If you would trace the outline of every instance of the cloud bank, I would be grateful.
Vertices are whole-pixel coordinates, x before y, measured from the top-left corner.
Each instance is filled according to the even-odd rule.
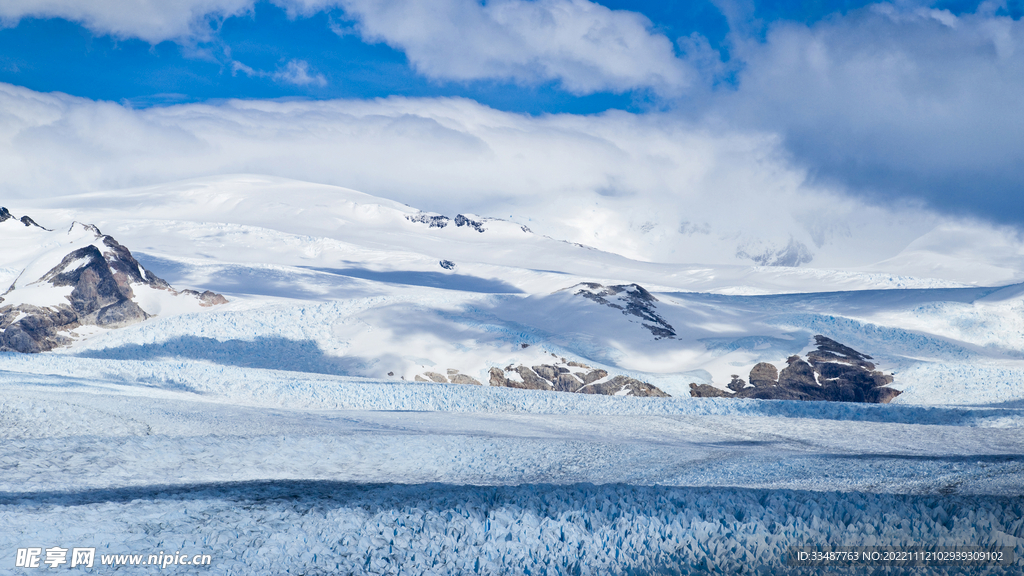
[[[856,201],[825,187],[806,184],[804,172],[790,166],[777,138],[768,134],[711,131],[668,114],[607,113],[595,116],[553,115],[536,117],[498,111],[465,99],[407,99],[311,101],[233,101],[135,110],[118,105],[0,84],[0,168],[5,175],[0,191],[6,198],[50,196],[159,183],[198,176],[231,173],[259,173],[344,186],[450,215],[466,212],[515,220],[537,231],[637,258],[673,262],[792,264],[806,251],[817,266],[863,264],[893,255],[936,223],[935,217],[912,207],[883,208]]]
[[[644,16],[583,0],[388,0],[275,0],[296,18],[340,7],[362,39],[402,49],[414,70],[436,81],[502,80],[526,84],[551,83],[575,94],[635,91],[652,94],[665,111],[531,117],[504,113],[461,99],[294,102],[237,101],[133,111],[114,104],[3,87],[0,101],[5,193],[27,195],[114,188],[224,172],[256,172],[347,186],[433,210],[533,216],[535,229],[636,257],[677,261],[850,264],[887,256],[941,219],[935,212],[972,215],[1024,228],[1024,107],[1024,26],[985,2],[973,13],[956,14],[910,3],[880,3],[811,23],[776,21],[756,30],[739,10],[724,9],[731,20],[727,62],[698,35],[672,41],[656,30]],[[82,23],[98,34],[187,43],[215,37],[217,20],[252,12],[253,0],[190,0],[174,3],[45,0],[2,2],[0,16],[8,25],[24,17],[62,17]],[[239,63],[231,71],[309,87],[324,86],[326,77],[297,57],[275,71],[258,71]]]
[[[1024,22],[995,14],[993,7],[983,4],[977,13],[955,16],[947,11],[879,3],[841,17],[836,16],[809,26],[781,21],[770,26],[764,42],[739,40],[734,54],[744,62],[736,91],[718,93],[710,107],[731,124],[780,134],[788,150],[818,178],[876,198],[911,197],[924,199],[934,207],[953,213],[969,212],[998,221],[1024,224],[1024,108],[1020,104],[1024,88]]]
[[[358,28],[365,40],[384,42],[405,52],[413,67],[427,77],[448,80],[502,79],[528,83],[558,81],[566,91],[576,94],[587,94],[601,91],[622,92],[637,89],[650,89],[662,95],[678,94],[692,82],[690,67],[676,56],[672,42],[662,34],[651,31],[652,23],[640,13],[610,9],[588,0],[497,0],[482,4],[476,0],[402,0],[387,2],[372,0],[341,0],[346,12],[358,20]]]
[[[138,38],[154,44],[168,40],[204,39],[212,33],[208,20],[225,18],[248,13],[255,4],[254,0],[176,0],[172,1],[146,0],[6,0],[0,4],[0,18],[6,26],[13,26],[23,18],[60,18],[80,23],[94,33],[122,38]]]
[[[1024,108],[1018,104],[1024,89],[1024,24],[999,12],[1000,3],[983,2],[974,13],[955,14],[911,2],[881,3],[810,23],[774,21],[759,29],[740,3],[720,2],[733,30],[726,43],[731,59],[725,62],[699,34],[674,40],[653,29],[650,21],[640,13],[610,9],[589,0],[319,0],[273,0],[296,18],[338,8],[353,22],[348,28],[368,42],[383,42],[404,52],[415,71],[436,81],[500,80],[525,84],[552,83],[573,94],[634,91],[653,95],[660,105],[697,124],[719,126],[723,132],[778,135],[782,151],[824,188],[845,190],[879,203],[897,199],[920,200],[950,214],[967,213],[1024,227]],[[13,0],[0,4],[0,17],[9,25],[23,17],[59,17],[81,22],[95,32],[156,42],[170,39],[187,43],[214,36],[217,20],[252,12],[255,0],[187,0],[180,2],[125,2],[66,0]],[[312,89],[326,85],[326,77],[297,58],[275,72],[261,72],[233,62],[228,69]]]

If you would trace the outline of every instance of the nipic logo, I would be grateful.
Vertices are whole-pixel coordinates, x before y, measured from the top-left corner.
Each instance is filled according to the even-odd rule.
[[[95,548],[71,548],[70,564],[68,557],[69,548],[54,547],[45,549],[45,558],[43,563],[55,568],[68,563],[70,567],[82,566],[91,568],[94,564],[95,554]],[[44,551],[42,547],[17,548],[15,567],[36,568],[40,566],[40,561]]]
[[[95,547],[65,548],[55,546],[50,548],[36,547],[17,548],[15,567],[24,568],[39,568],[42,563],[52,568],[57,568],[61,566],[93,568],[96,558]],[[100,556],[100,564],[113,566],[128,565],[153,565],[165,568],[178,565],[209,566],[213,562],[210,554],[190,554],[183,552],[167,553],[161,552],[157,554],[113,554]]]

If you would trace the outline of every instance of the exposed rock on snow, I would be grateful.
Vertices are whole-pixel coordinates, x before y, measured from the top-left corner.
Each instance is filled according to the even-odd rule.
[[[440,260],[439,265],[444,269],[449,270],[453,270],[456,268],[456,264],[449,260]]]
[[[41,228],[45,230],[50,230],[35,222],[32,218],[26,215],[21,217],[19,221],[23,223],[26,226],[33,226]]]
[[[200,305],[206,307],[228,303],[228,300],[222,295],[209,290],[207,290],[200,292],[190,289],[184,289],[178,292],[178,293],[192,296],[200,300]]]
[[[760,387],[773,386],[777,384],[779,377],[778,369],[772,364],[765,362],[761,362],[754,366],[749,375],[750,384],[756,387]]]
[[[807,362],[795,354],[786,360],[787,366],[778,374],[774,365],[762,362],[758,364],[751,370],[750,381],[753,387],[736,386],[738,377],[734,376],[728,387],[735,392],[731,393],[709,385],[690,383],[691,397],[724,397],[769,399],[888,403],[901,392],[886,386],[893,382],[893,377],[876,371],[870,357],[822,335],[815,335],[817,350],[809,352]]]
[[[418,375],[413,379],[416,381],[428,382],[443,383],[449,383],[448,379],[444,375],[434,372],[425,372],[422,376]]]
[[[737,375],[732,375],[731,377],[732,379],[726,387],[736,392],[740,391],[746,387],[746,382]]]
[[[439,214],[422,212],[415,214],[405,216],[410,222],[426,224],[431,228],[445,228],[451,220],[446,216]],[[481,233],[485,232],[484,221],[489,219],[483,218],[473,215],[457,214],[454,220],[457,227],[469,227]]]
[[[22,279],[25,273],[47,263],[33,262],[0,298],[0,351],[37,352],[46,351],[69,342],[67,332],[86,325],[116,328],[133,324],[151,317],[136,302],[133,288],[144,287],[175,292],[168,283],[143,268],[127,249],[110,236],[104,235],[94,226],[75,222],[68,233],[82,234],[87,238],[92,237],[92,242],[70,252],[38,279]],[[222,295],[207,291],[202,293],[192,290],[186,290],[181,293],[196,297],[205,307],[228,302]],[[22,296],[19,291],[31,295]]]
[[[598,394],[620,396],[655,397],[668,397],[670,396],[654,386],[644,382],[621,375],[617,375],[606,381],[599,381],[585,386],[577,392],[587,394]]]
[[[24,304],[17,307],[0,308],[0,351],[35,352],[45,351],[70,342],[68,338],[59,333],[79,327],[78,317],[69,307],[45,308]]]
[[[17,220],[27,227],[34,226],[46,230],[50,230],[35,222],[32,218],[26,215],[22,216],[20,219],[11,214],[6,207],[0,207],[0,222],[4,222],[8,220]]]
[[[475,220],[462,214],[458,214],[455,219],[455,222],[458,227],[467,226],[472,228],[481,233],[485,231],[482,221]]]
[[[733,397],[733,395],[712,385],[691,383],[690,385],[692,397],[710,398],[725,397]]]
[[[778,386],[786,388],[798,388],[818,385],[814,370],[811,366],[797,355],[793,355],[786,359],[787,367],[780,372]]]
[[[517,389],[617,396],[656,397],[670,397],[667,393],[653,385],[622,374],[610,375],[608,371],[551,354],[551,363],[538,363],[533,365],[511,364],[503,368],[495,366],[488,369],[485,382],[490,386]],[[415,375],[414,381],[423,382],[482,385],[480,381],[454,368],[447,368],[447,374],[431,371],[425,371]],[[522,348],[528,348],[528,344],[523,343]]]
[[[618,375],[610,378],[605,370],[597,369],[575,362],[567,362],[552,365],[522,366],[509,366],[504,369],[492,367],[489,372],[489,382],[491,386],[588,394],[648,397],[668,397],[668,395],[653,385],[622,375]],[[574,372],[569,368],[578,368]]]
[[[654,335],[655,339],[674,338],[676,334],[675,329],[657,313],[655,303],[657,299],[639,284],[619,285],[606,287],[600,284],[587,282],[571,287],[575,294],[609,307],[621,310],[623,314],[634,316],[641,319],[641,324]]]
[[[453,384],[458,384],[481,385],[481,382],[465,374],[457,373],[452,374],[449,376],[450,380]]]
[[[447,226],[450,220],[449,218],[443,215],[432,213],[419,213],[412,215],[407,215],[406,219],[414,223],[421,223],[426,224],[431,228],[443,228]]]

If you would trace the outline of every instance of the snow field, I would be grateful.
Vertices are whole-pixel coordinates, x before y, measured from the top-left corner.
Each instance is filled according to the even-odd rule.
[[[0,491],[85,490],[149,485],[307,479],[369,483],[442,483],[475,485],[560,484],[582,483],[690,486],[720,486],[913,493],[1021,494],[1020,478],[1024,477],[1024,439],[1008,427],[1020,428],[1020,413],[1013,410],[922,408],[874,412],[918,422],[927,414],[932,424],[879,421],[870,414],[812,411],[833,404],[789,403],[791,414],[758,413],[759,406],[788,404],[679,401],[677,414],[666,413],[664,405],[640,399],[602,397],[590,407],[586,396],[578,405],[506,405],[482,403],[487,388],[453,385],[406,385],[424,391],[476,390],[477,396],[462,397],[463,409],[438,411],[289,409],[267,405],[247,407],[189,393],[36,376],[17,386],[8,385],[0,410],[0,467]],[[508,400],[576,396],[530,391],[494,389]],[[367,382],[361,398],[392,386]],[[994,415],[995,426],[984,425]]]
[[[1024,462],[1016,455],[949,456],[890,453],[873,454],[799,450],[795,439],[748,441],[727,439],[698,443],[672,438],[659,444],[619,438],[592,441],[575,435],[562,439],[525,432],[502,436],[495,429],[487,433],[445,433],[439,428],[401,432],[371,426],[371,430],[319,435],[192,437],[145,435],[112,438],[83,437],[5,440],[0,459],[6,471],[0,487],[3,492],[42,492],[264,480],[309,480],[419,484],[435,482],[464,485],[572,484],[577,483],[690,486],[726,486],[823,491],[833,490],[923,494],[953,493],[1019,495]],[[495,421],[495,425],[515,422]]]
[[[525,307],[520,299],[449,291],[385,290],[379,295],[323,303],[247,306],[243,301],[228,309],[158,318],[129,328],[99,333],[58,354],[117,360],[205,361],[223,365],[380,378],[390,371],[409,380],[426,370],[456,368],[486,383],[488,367],[522,363],[530,365],[544,362],[544,350],[650,382],[677,397],[688,397],[688,382],[720,381],[728,373],[744,374],[754,362],[768,360],[781,367],[786,355],[803,350],[800,335],[823,333],[861,350],[872,351],[881,369],[898,373],[895,386],[905,391],[896,404],[991,404],[1024,400],[1024,365],[1020,359],[973,344],[841,316],[820,314],[764,314],[755,321],[768,336],[725,336],[643,344],[636,336],[647,332],[623,319],[628,328],[608,337],[595,327],[575,326],[579,332],[555,333],[539,319],[530,325],[530,316],[512,313]],[[660,308],[683,334],[690,333],[672,315],[668,305]],[[783,343],[792,340],[793,350],[776,349],[778,345],[754,344],[762,341]],[[715,371],[677,369],[696,363]],[[607,318],[591,318],[599,322],[618,321],[613,310]],[[520,343],[530,343],[533,349],[520,350]]]
[[[61,355],[26,355],[0,352],[0,384],[11,392],[23,387],[47,397],[68,392],[111,393],[133,397],[176,398],[246,406],[308,410],[372,410],[435,411],[457,413],[517,413],[583,415],[694,415],[755,416],[963,426],[1024,428],[1024,415],[1018,407],[881,405],[848,403],[743,400],[704,398],[630,398],[570,394],[492,387],[356,378],[221,365],[211,363],[176,360],[104,360]]]

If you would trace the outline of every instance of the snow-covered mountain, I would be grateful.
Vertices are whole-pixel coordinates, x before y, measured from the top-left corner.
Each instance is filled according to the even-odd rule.
[[[1021,299],[1015,287],[976,287],[943,279],[847,270],[765,267],[722,267],[641,262],[536,234],[511,221],[466,214],[440,215],[343,188],[254,176],[225,176],[129,190],[77,195],[40,202],[31,212],[57,228],[74,219],[93,222],[132,248],[144,268],[172,283],[225,294],[233,303],[211,309],[154,296],[165,293],[144,282],[132,284],[141,310],[158,317],[124,330],[89,332],[59,354],[115,358],[147,357],[157,353],[184,359],[228,356],[232,347],[273,340],[301,352],[269,362],[276,353],[230,359],[234,364],[275,366],[309,372],[410,381],[454,374],[488,386],[497,367],[507,382],[517,382],[519,369],[571,361],[650,385],[674,397],[691,395],[690,383],[727,391],[733,374],[744,376],[763,361],[784,370],[786,358],[814,351],[818,334],[875,356],[880,370],[896,376],[892,387],[904,393],[895,402],[1004,401],[1022,397],[1011,383],[1024,349],[1019,333]],[[12,283],[26,266],[24,251],[11,248],[5,266]],[[44,264],[23,278],[40,278],[70,252],[61,245]],[[19,235],[46,231],[16,224]]]
[[[141,266],[128,249],[92,225],[73,222],[66,232],[54,232],[39,226],[27,215],[18,220],[29,230],[10,231],[10,224],[1,230],[9,255],[16,249],[21,261],[7,262],[8,270],[19,270],[17,276],[0,298],[0,351],[34,352],[47,351],[61,345],[66,345],[79,336],[75,329],[82,328],[88,333],[92,327],[119,328],[140,322],[152,316],[140,306],[140,301],[152,310],[162,309],[157,303],[179,298],[199,300],[196,304],[185,302],[175,306],[179,311],[225,303],[223,296],[209,291],[199,292],[192,290],[177,292],[170,285]],[[6,217],[1,223],[14,219],[5,207],[0,214]]]

